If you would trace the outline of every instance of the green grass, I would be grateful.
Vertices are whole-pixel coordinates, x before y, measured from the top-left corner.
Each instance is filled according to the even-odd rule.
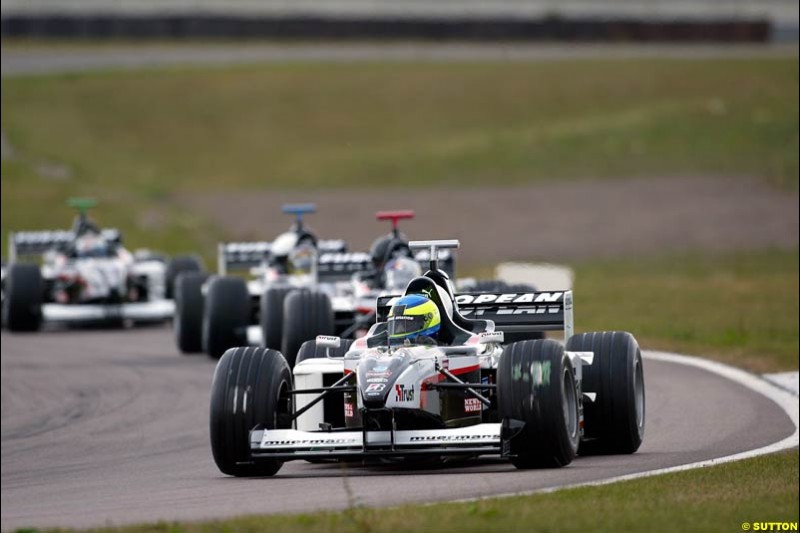
[[[569,489],[549,494],[486,500],[478,502],[427,506],[407,506],[391,509],[351,509],[346,511],[295,515],[255,516],[200,523],[168,523],[90,530],[96,532],[142,533],[146,532],[177,533],[225,532],[233,533],[264,531],[275,533],[347,532],[392,533],[399,531],[449,531],[461,533],[522,532],[595,532],[644,531],[656,533],[692,532],[725,533],[740,531],[742,522],[798,522],[798,452],[792,451],[718,466],[629,481],[606,486]],[[264,480],[265,489],[270,481]]]
[[[638,260],[601,261],[577,265],[575,294],[576,326],[579,331],[621,329],[633,332],[646,348],[671,350],[707,356],[758,372],[798,369],[798,319],[798,254],[797,250],[746,253],[720,256],[687,255]]]
[[[796,186],[798,163],[798,65],[795,58],[689,60],[585,60],[522,63],[384,64],[285,64],[217,69],[179,69],[2,79],[2,125],[13,145],[33,160],[53,160],[68,166],[83,186],[100,185],[162,195],[181,188],[256,187],[290,187],[518,183],[536,180],[686,174],[755,175],[783,185]]]

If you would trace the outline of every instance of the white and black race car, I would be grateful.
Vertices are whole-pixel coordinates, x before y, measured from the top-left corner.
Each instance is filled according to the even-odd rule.
[[[409,283],[405,294],[427,294],[440,309],[442,322],[437,345],[390,345],[385,319],[397,295],[378,299],[378,319],[366,336],[353,342],[325,335],[303,344],[293,370],[279,351],[247,346],[228,350],[218,362],[213,381],[210,408],[210,438],[213,457],[221,472],[235,476],[274,476],[285,461],[440,459],[493,455],[507,458],[518,468],[557,467],[569,464],[577,454],[606,453],[630,454],[639,448],[645,431],[645,391],[642,359],[637,340],[627,332],[574,333],[572,291],[495,294],[483,293],[455,294],[452,282],[436,263],[438,249],[458,247],[458,241],[412,241],[411,247],[428,249],[433,260],[429,271]],[[565,345],[553,339],[524,339],[550,329],[563,331]],[[505,334],[515,334],[519,340],[507,344]]]
[[[175,330],[176,344],[182,353],[205,352],[218,359],[229,347],[249,345],[262,346],[282,351],[291,365],[302,343],[321,334],[354,337],[365,334],[374,321],[376,296],[387,290],[401,290],[410,278],[422,272],[419,263],[428,261],[427,250],[412,254],[405,237],[397,228],[398,221],[414,217],[412,210],[377,212],[377,219],[392,221],[392,233],[377,239],[369,252],[350,252],[344,240],[320,240],[303,222],[303,215],[316,211],[313,204],[283,205],[283,211],[298,217],[292,227],[271,242],[241,242],[220,244],[218,250],[218,275],[209,279],[201,274],[182,275],[176,282],[176,311]],[[453,274],[453,256],[445,250],[444,269]],[[247,270],[251,276],[249,280],[230,274]]]
[[[169,296],[174,279],[182,271],[202,271],[200,261],[194,257],[177,257],[170,261],[145,250],[132,253],[123,247],[120,231],[113,229],[100,229],[87,217],[86,211],[95,204],[92,200],[72,199],[70,205],[80,210],[71,230],[13,232],[9,237],[9,264],[3,267],[2,286],[2,303],[3,323],[10,331],[36,331],[45,322],[66,323],[114,323],[163,321],[173,318],[174,304]]]

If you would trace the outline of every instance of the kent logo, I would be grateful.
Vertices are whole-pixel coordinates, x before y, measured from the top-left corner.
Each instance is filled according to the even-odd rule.
[[[396,395],[395,400],[398,402],[413,402],[415,390],[413,384],[411,387],[407,387],[401,384],[396,384],[395,387]]]

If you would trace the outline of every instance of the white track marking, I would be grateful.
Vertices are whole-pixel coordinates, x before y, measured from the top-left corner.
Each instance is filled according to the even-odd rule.
[[[774,384],[797,396],[800,392],[800,373],[796,372],[789,372],[768,374],[764,374],[763,377]]]
[[[697,357],[657,351],[643,351],[644,359],[696,367],[718,375],[737,383],[772,400],[788,415],[795,427],[793,434],[772,444],[751,450],[717,458],[670,467],[633,473],[604,479],[551,487],[535,490],[455,500],[450,503],[478,501],[499,498],[547,493],[573,488],[589,486],[597,486],[675,472],[707,467],[769,454],[798,447],[800,443],[799,414],[800,409],[797,396],[759,376],[725,364]]]

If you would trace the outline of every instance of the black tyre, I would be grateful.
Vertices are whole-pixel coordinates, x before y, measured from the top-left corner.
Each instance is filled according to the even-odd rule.
[[[638,343],[631,333],[616,331],[577,334],[571,337],[567,344],[567,349],[573,351],[592,351],[594,355],[593,363],[583,367],[582,391],[596,394],[595,401],[584,401],[584,438],[579,453],[583,455],[598,454],[625,454],[634,453],[642,443],[645,429],[645,389],[642,357]]]
[[[169,299],[174,298],[175,292],[175,284],[179,274],[187,272],[204,272],[202,261],[198,256],[177,256],[170,260],[167,266],[165,274],[165,297]]]
[[[342,339],[339,348],[334,348],[328,349],[316,346],[316,340],[310,340],[303,343],[297,353],[295,364],[296,365],[305,359],[324,358],[330,355],[330,357],[343,357],[354,341],[351,339]]]
[[[207,274],[199,272],[185,272],[178,276],[175,283],[175,316],[173,320],[173,326],[177,347],[183,353],[202,353],[203,329],[204,297],[202,293],[202,287],[208,278]]]
[[[213,377],[210,407],[210,442],[214,461],[222,473],[234,476],[272,476],[281,468],[282,462],[275,460],[253,463],[250,452],[249,432],[257,426],[266,429],[290,429],[292,408],[290,392],[292,388],[291,374],[287,362],[279,352],[259,347],[240,347],[226,351],[218,363]]]
[[[508,345],[501,357],[497,373],[498,412],[501,419],[511,419],[524,422],[524,428],[512,440],[512,462],[517,468],[560,467],[569,464],[576,455],[580,439],[579,422],[579,403],[573,367],[561,344],[552,340],[528,340]]]
[[[229,348],[247,345],[247,327],[250,321],[251,313],[251,303],[245,280],[232,277],[215,277],[209,282],[205,301],[205,309],[203,323],[203,348],[207,354],[214,358],[219,358]]]
[[[42,319],[42,303],[44,286],[39,266],[32,264],[12,264],[8,269],[5,282],[5,299],[2,311],[6,327],[11,331],[17,332],[36,331],[41,327]]]
[[[267,348],[280,350],[282,346],[284,301],[287,295],[292,291],[297,289],[283,287],[278,288],[270,288],[265,291],[260,302],[260,322],[262,333],[262,345]]]
[[[318,335],[334,335],[334,315],[329,297],[323,293],[299,290],[291,293],[287,296],[284,305],[282,351],[291,367],[293,367],[300,347],[306,341],[314,339]]]

